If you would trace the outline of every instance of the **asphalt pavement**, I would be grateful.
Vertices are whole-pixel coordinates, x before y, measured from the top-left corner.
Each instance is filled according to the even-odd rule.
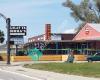
[[[6,71],[2,70],[0,70],[0,80],[38,80],[30,77],[28,77],[24,75],[17,74]]]

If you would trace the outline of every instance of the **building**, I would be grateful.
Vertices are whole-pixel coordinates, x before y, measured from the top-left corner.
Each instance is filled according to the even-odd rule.
[[[24,50],[28,51],[29,50],[34,50],[32,49],[36,48],[44,54],[37,60],[59,60],[66,61],[68,57],[67,53],[68,54],[70,54],[71,50],[72,51],[74,52],[75,60],[81,60],[79,61],[86,60],[86,55],[91,55],[97,53],[97,52],[100,53],[100,27],[99,29],[100,24],[95,24],[87,23],[77,34],[73,33],[52,33],[51,31],[51,27],[50,29],[51,25],[50,24],[46,24],[45,26],[45,30],[44,34],[38,35],[39,36],[34,36],[28,39],[28,44],[27,42],[24,46]],[[23,55],[25,56],[19,55],[16,56],[14,55],[12,60],[15,61],[24,61],[31,60],[33,59],[29,56]],[[35,53],[33,53],[32,56],[34,56],[33,54]]]
[[[58,54],[67,54],[71,51],[69,50],[74,50],[74,53],[77,54],[84,54],[88,55],[93,54],[96,52],[99,52],[100,46],[99,47],[100,43],[100,24],[94,24],[88,23],[78,32],[80,33],[74,34],[76,33],[72,34],[72,33],[70,34],[66,33],[68,34],[58,33],[51,33],[51,27],[50,29],[51,25],[50,24],[46,24],[45,29],[45,34],[39,35],[40,36],[35,36],[31,38],[28,39],[29,42],[27,43],[28,49],[32,49],[32,48],[36,47],[41,50],[45,48],[45,51],[44,49],[43,54],[48,54],[46,55],[55,54],[53,55]],[[49,29],[48,27],[49,25]]]
[[[68,54],[71,47],[72,49],[73,45],[72,43],[75,43],[72,41],[75,36],[75,34],[73,33],[65,34],[67,33],[52,33],[51,30],[51,24],[46,24],[45,27],[45,33],[41,35],[35,36],[28,39],[28,43],[24,46],[27,46],[27,49],[32,49],[36,47],[37,48],[41,50],[42,50],[42,51],[44,55],[57,54],[57,55],[60,54]],[[46,48],[45,49],[45,50],[42,49]]]
[[[73,41],[79,42],[80,46],[81,45],[83,51],[84,49],[85,53],[89,54],[87,55],[93,54],[97,52],[100,52],[100,24],[97,24],[87,23],[79,32],[73,39]]]

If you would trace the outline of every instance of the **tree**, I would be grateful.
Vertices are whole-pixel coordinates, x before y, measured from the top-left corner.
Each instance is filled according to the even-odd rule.
[[[4,41],[4,35],[3,31],[0,30],[0,43],[3,43]]]
[[[73,12],[70,13],[73,18],[74,18],[76,22],[81,21],[82,22],[81,26],[82,25],[86,23],[100,23],[100,0],[80,0],[82,1],[78,4],[76,4],[71,0],[65,0],[67,1],[63,3],[63,6],[66,7],[71,8],[69,9]]]

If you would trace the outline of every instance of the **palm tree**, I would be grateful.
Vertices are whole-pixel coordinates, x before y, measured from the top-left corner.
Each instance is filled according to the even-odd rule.
[[[69,9],[73,12],[70,13],[73,18],[74,18],[76,22],[81,21],[82,22],[81,26],[82,25],[86,23],[100,23],[100,0],[91,0],[93,1],[89,0],[81,0],[80,4],[76,4],[71,1],[73,0],[65,0],[67,1],[63,3],[63,6],[66,7],[71,8]],[[80,25],[79,26],[80,28]]]
[[[0,30],[0,43],[3,43],[5,38],[4,39],[4,35],[3,31]]]

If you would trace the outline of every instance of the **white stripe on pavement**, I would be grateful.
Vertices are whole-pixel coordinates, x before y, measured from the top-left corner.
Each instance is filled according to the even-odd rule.
[[[3,70],[0,68],[0,71],[3,71],[9,73],[14,74],[25,77],[32,79],[39,80],[44,80],[46,79],[42,79],[35,77],[28,76],[23,74],[14,72]],[[0,79],[0,80],[4,80],[2,79]]]
[[[5,79],[0,79],[0,80],[4,80]]]

